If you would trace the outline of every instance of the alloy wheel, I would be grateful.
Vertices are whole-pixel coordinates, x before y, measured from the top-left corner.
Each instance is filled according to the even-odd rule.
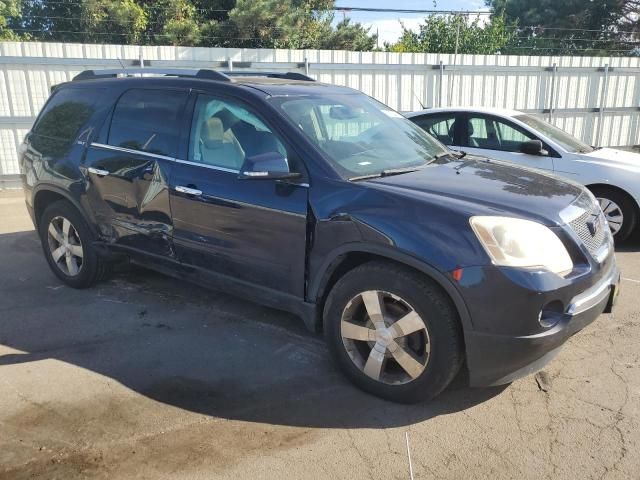
[[[343,311],[341,322],[341,335],[344,346],[353,363],[367,376],[384,384],[395,385],[408,383],[419,377],[425,369],[430,357],[431,345],[427,326],[421,317],[407,301],[392,293],[376,290],[361,292],[350,300]]]
[[[618,204],[611,200],[606,198],[597,198],[598,201],[608,223],[611,231],[614,236],[619,232],[623,225],[624,217],[622,210]]]
[[[68,219],[61,216],[56,216],[50,220],[47,235],[48,243],[52,259],[58,268],[67,276],[74,277],[80,273],[83,265],[83,257],[84,253],[81,240],[76,229]]]

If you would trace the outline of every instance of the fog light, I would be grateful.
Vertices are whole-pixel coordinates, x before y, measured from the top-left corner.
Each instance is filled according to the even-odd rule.
[[[554,327],[561,319],[563,314],[564,308],[562,302],[556,300],[546,304],[540,312],[538,319],[539,325],[546,329]]]

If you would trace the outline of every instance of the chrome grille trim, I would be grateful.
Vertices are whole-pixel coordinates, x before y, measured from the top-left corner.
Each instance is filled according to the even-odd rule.
[[[585,191],[568,207],[561,212],[561,217],[574,232],[579,239],[596,261],[601,262],[607,257],[610,248],[609,229],[599,204],[595,201],[589,193]],[[590,222],[595,222],[596,228],[595,234],[592,234],[590,227]]]

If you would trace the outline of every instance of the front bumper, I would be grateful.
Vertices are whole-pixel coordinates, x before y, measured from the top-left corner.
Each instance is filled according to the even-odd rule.
[[[620,274],[613,257],[597,282],[584,291],[572,297],[563,311],[557,313],[557,323],[547,330],[529,335],[498,334],[474,330],[465,332],[465,337],[470,384],[474,386],[490,386],[508,383],[541,369],[559,353],[560,348],[571,336],[591,323],[603,313],[610,313],[619,291]],[[548,296],[549,292],[539,294]]]

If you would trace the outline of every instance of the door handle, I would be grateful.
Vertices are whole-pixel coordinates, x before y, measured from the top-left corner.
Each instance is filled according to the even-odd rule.
[[[109,171],[93,167],[89,167],[88,170],[89,173],[92,173],[96,175],[101,177],[108,176],[110,172]]]
[[[202,191],[196,189],[183,186],[176,186],[175,189],[178,192],[194,196],[198,196],[202,195]]]

